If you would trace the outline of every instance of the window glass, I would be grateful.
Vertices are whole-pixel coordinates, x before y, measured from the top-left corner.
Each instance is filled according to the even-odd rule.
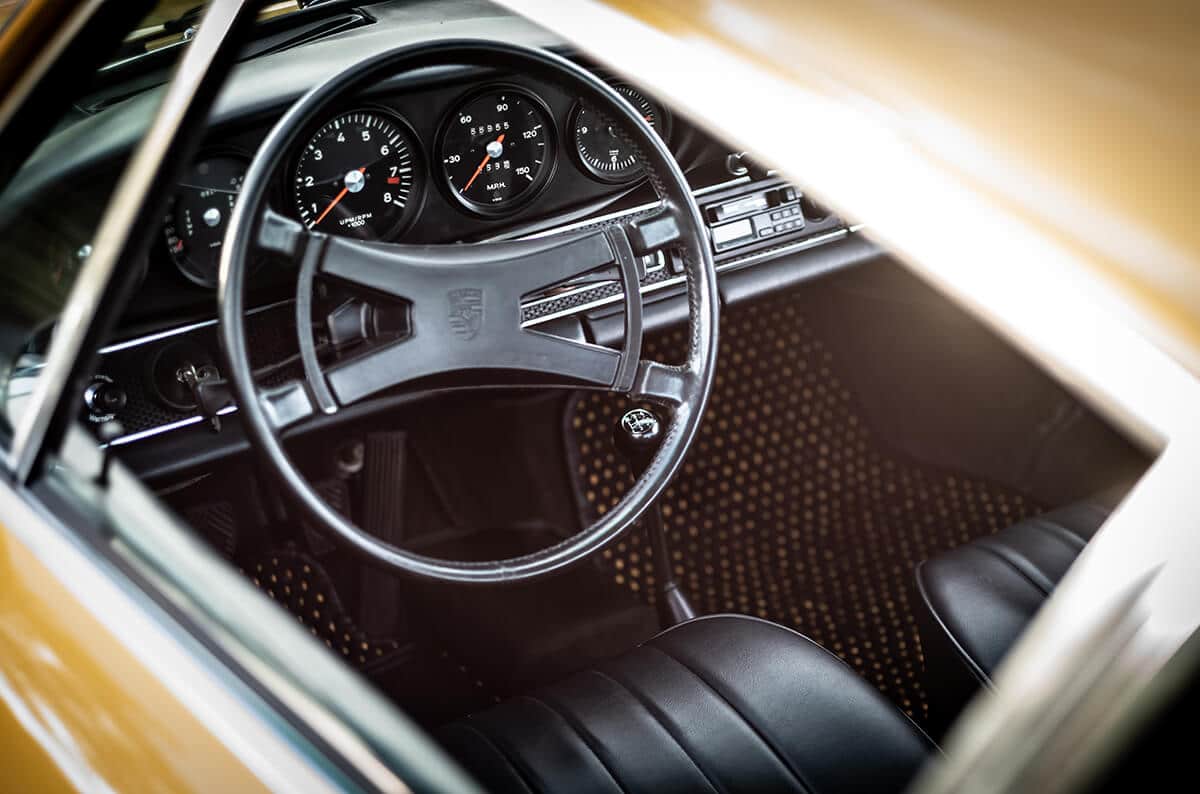
[[[166,48],[143,68],[162,75],[132,94],[117,92],[115,85],[128,85],[128,70],[141,65],[129,63],[130,47],[145,53],[144,39],[150,30],[164,30],[172,16],[197,7],[195,0],[185,2],[160,2],[151,14],[128,31],[114,31],[112,55],[100,70],[80,75],[77,92],[65,106],[59,97],[32,98],[35,103],[57,112],[49,133],[0,193],[0,445],[7,446],[16,418],[27,409],[50,342],[52,329],[91,250],[93,237],[128,155],[115,158],[100,157],[109,135],[117,129],[125,140],[136,141],[151,123],[158,102],[154,86],[166,80],[183,47]],[[0,0],[0,18],[15,11],[16,4]],[[122,262],[122,267],[144,267],[144,262]],[[126,62],[115,76],[112,66],[122,60]],[[89,158],[106,165],[89,168]]]

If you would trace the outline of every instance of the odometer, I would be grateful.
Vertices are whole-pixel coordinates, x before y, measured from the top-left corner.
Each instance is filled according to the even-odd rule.
[[[513,209],[533,199],[553,170],[553,125],[543,103],[530,94],[506,86],[486,90],[461,104],[445,121],[439,153],[446,185],[450,193],[466,207],[483,214],[499,214]]]
[[[369,239],[383,239],[392,235],[403,220],[415,194],[417,173],[413,146],[406,128],[397,120],[378,111],[360,110],[341,114],[320,127],[298,154],[293,179],[293,195],[299,218],[309,229]]]

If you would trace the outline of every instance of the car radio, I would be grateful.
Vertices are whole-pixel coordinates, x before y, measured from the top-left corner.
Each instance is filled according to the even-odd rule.
[[[759,182],[730,189],[708,197],[702,207],[702,214],[708,227],[713,249],[720,259],[729,258],[721,254],[737,256],[752,248],[769,247],[825,228],[829,213],[803,196],[794,186],[780,180],[771,180],[766,184]]]

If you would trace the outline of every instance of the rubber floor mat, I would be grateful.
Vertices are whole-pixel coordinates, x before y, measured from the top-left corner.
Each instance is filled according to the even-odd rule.
[[[795,628],[839,656],[919,722],[927,717],[920,639],[915,618],[914,568],[923,560],[978,536],[990,534],[1040,510],[1020,494],[972,477],[916,463],[885,448],[858,415],[853,397],[837,378],[830,355],[785,296],[770,303],[724,314],[715,387],[704,423],[683,467],[660,501],[676,574],[698,611],[751,613]],[[617,394],[581,392],[568,402],[565,435],[583,521],[592,521],[616,504],[630,484],[630,474],[611,444],[613,423],[631,403]],[[597,555],[613,582],[652,602],[655,571],[643,532],[635,531]],[[646,338],[644,355],[663,362],[681,362],[686,347],[682,330]]]
[[[254,585],[290,612],[316,637],[358,669],[366,671],[388,663],[391,655],[400,650],[400,643],[394,639],[370,636],[361,630],[342,605],[332,581],[322,565],[310,555],[291,549],[271,549],[259,559],[247,563],[243,570]]]

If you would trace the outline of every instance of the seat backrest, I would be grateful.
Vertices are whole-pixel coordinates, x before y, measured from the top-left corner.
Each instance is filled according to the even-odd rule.
[[[990,536],[981,537],[922,563],[917,570],[917,582],[922,604],[918,614],[924,660],[931,691],[927,693],[930,710],[929,725],[937,738],[981,685],[988,685],[992,673],[1086,545],[1109,515],[1120,496],[1110,491],[1101,496],[1062,507],[1020,522]]]

